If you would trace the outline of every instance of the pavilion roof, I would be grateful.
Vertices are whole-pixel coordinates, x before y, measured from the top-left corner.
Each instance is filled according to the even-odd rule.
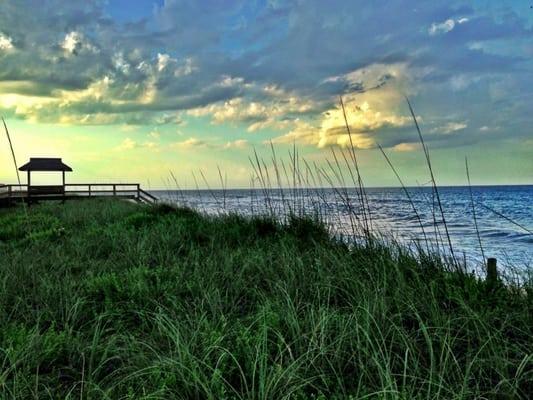
[[[73,169],[67,165],[63,163],[61,158],[32,158],[26,164],[22,165],[19,169],[21,171],[68,171],[69,173]]]

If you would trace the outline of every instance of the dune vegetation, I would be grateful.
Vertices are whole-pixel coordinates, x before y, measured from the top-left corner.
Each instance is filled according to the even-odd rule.
[[[142,206],[124,201],[88,200],[0,210],[0,398],[79,399],[410,399],[525,398],[533,392],[533,306],[531,281],[519,286],[487,281],[449,266],[438,258],[416,256],[404,248],[378,241],[349,246],[333,239],[322,223],[306,217],[292,218],[284,225],[265,217],[246,218],[233,215],[209,217],[184,208]]]

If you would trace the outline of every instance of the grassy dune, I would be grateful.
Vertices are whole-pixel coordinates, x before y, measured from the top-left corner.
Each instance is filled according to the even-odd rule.
[[[295,219],[283,226],[264,218],[246,219],[237,216],[205,217],[187,209],[150,208],[119,201],[78,201],[63,205],[49,204],[31,207],[26,218],[23,208],[0,210],[0,398],[82,399],[404,399],[525,398],[533,392],[533,307],[531,282],[515,288],[489,284],[460,272],[450,272],[439,259],[418,259],[399,247],[377,244],[351,248],[332,240],[322,225],[307,219]]]

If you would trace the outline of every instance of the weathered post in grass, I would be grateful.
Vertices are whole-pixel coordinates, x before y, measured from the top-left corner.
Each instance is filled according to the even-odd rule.
[[[497,259],[495,258],[488,258],[487,261],[487,273],[486,278],[487,282],[491,285],[495,285],[496,284],[498,280],[497,265]]]

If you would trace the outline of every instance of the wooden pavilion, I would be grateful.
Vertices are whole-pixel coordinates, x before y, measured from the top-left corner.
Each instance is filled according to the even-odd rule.
[[[27,179],[28,195],[56,195],[65,193],[65,172],[72,172],[72,168],[62,162],[62,158],[32,158],[28,162],[19,168],[20,171],[27,171]],[[62,185],[31,185],[31,171],[48,172],[62,172]]]

